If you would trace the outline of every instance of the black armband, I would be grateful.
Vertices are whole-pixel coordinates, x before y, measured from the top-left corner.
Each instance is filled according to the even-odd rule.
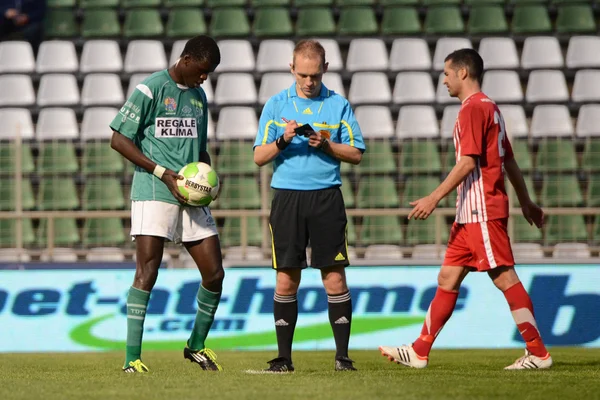
[[[285,150],[289,145],[291,143],[284,140],[284,136],[282,135],[275,141],[277,148],[281,151]]]

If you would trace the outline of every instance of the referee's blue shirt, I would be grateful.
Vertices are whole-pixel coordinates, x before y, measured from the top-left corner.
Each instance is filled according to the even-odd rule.
[[[297,95],[295,81],[292,86],[269,99],[264,107],[260,118],[258,132],[254,147],[274,142],[278,137],[283,135],[286,124],[283,119],[296,120],[299,125],[309,124],[316,130],[328,130],[331,135],[330,141],[349,145],[365,152],[365,146],[361,131],[349,102],[343,97],[327,88],[322,84],[320,96],[310,99],[302,98]],[[289,146],[276,157],[273,162],[274,171],[270,187],[277,189],[300,190],[318,190],[341,185],[340,170],[340,161],[332,157],[321,150],[313,148],[308,145],[308,138],[301,136],[295,136]]]

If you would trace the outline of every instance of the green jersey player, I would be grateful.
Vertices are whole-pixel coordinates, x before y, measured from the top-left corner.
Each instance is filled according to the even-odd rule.
[[[111,147],[136,165],[131,192],[131,235],[136,241],[136,273],[127,298],[127,336],[125,372],[149,372],[141,360],[141,346],[144,321],[150,293],[156,281],[163,254],[165,241],[182,242],[197,265],[202,277],[197,296],[198,309],[191,335],[184,349],[184,357],[197,364],[204,370],[222,370],[213,352],[205,347],[205,340],[212,324],[220,299],[224,275],[221,251],[216,225],[208,208],[184,206],[184,198],[177,189],[178,171],[186,164],[197,161],[211,163],[207,148],[207,129],[208,113],[206,96],[200,86],[220,63],[220,51],[215,41],[207,36],[197,36],[187,42],[178,61],[166,70],[156,72],[140,83],[110,125],[113,132]]]

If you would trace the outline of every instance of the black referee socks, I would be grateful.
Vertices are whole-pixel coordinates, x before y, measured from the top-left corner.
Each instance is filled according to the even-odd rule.
[[[352,303],[350,293],[349,291],[344,293],[336,295],[328,295],[328,299],[329,317],[333,332],[336,346],[336,357],[348,357],[348,350],[351,327],[352,311]]]
[[[291,361],[292,342],[295,328],[298,316],[298,306],[296,294],[290,295],[280,295],[275,292],[274,299],[274,316],[277,340],[278,344],[279,357],[283,357]]]

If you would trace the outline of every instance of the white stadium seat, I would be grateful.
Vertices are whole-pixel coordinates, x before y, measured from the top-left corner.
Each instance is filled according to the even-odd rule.
[[[513,39],[509,37],[487,37],[480,40],[478,51],[484,62],[484,70],[499,69],[518,69],[520,65],[516,45]]]
[[[424,138],[439,138],[439,130],[438,121],[433,107],[429,106],[419,106],[405,106],[400,109],[396,130],[396,135],[399,139]]]
[[[355,110],[355,116],[365,139],[378,138],[390,138],[394,136],[394,127],[391,113],[389,107],[383,106],[358,106]]]
[[[335,92],[343,97],[346,97],[343,83],[342,78],[340,74],[335,72],[329,72],[323,75],[323,84],[329,89]]]
[[[521,63],[522,68],[527,69],[560,68],[564,67],[564,62],[560,45],[557,38],[552,36],[533,36],[525,39],[522,52]]]
[[[523,94],[518,73],[515,71],[504,71],[492,70],[484,73],[482,85],[482,91],[493,100],[500,103],[505,102],[521,102],[523,99]]]
[[[36,63],[36,71],[39,73],[74,73],[78,71],[79,67],[79,63],[75,47],[72,41],[51,40],[42,42],[39,48]]]
[[[37,99],[33,87],[31,77],[27,75],[22,75],[12,74],[10,75],[0,75],[0,96],[0,107],[16,107],[33,105]]]
[[[324,48],[326,53],[326,60],[328,63],[328,72],[337,72],[342,71],[344,67],[338,42],[334,39],[328,38],[319,38],[318,40]]]
[[[380,39],[369,38],[351,39],[346,62],[346,68],[349,72],[366,71],[386,71],[388,68],[388,56],[386,47],[384,41]]]
[[[214,100],[215,104],[220,105],[240,105],[253,104],[258,101],[258,97],[253,76],[247,73],[224,73],[219,75],[215,91]]]
[[[216,136],[218,140],[229,140],[236,139],[255,140],[257,135],[258,127],[258,122],[255,110],[250,107],[224,107],[219,114],[216,131]]]
[[[435,101],[435,93],[433,83],[430,74],[426,72],[399,72],[396,77],[393,93],[393,103],[399,104],[431,103]]]
[[[112,138],[112,131],[109,126],[112,121],[117,115],[119,111],[117,108],[107,107],[90,107],[85,110],[81,126],[81,136],[82,140],[97,140],[95,139],[108,140]]]
[[[0,111],[0,121],[2,121],[0,128],[0,140],[14,140],[18,134],[24,140],[29,140],[34,138],[34,131],[31,113],[27,108],[2,108]]]
[[[265,104],[269,98],[283,90],[287,90],[295,81],[291,73],[287,72],[269,72],[271,73],[266,73],[262,76],[259,90],[258,99],[261,105]]]
[[[21,41],[5,41],[0,43],[0,73],[29,73],[34,71],[35,67],[35,59],[31,44],[29,42]]]
[[[545,137],[571,137],[573,134],[573,126],[568,108],[563,105],[539,105],[534,108],[531,124],[530,132],[532,137],[536,138]]]
[[[424,39],[416,38],[400,38],[394,40],[392,45],[389,64],[390,70],[395,72],[400,71],[430,70],[432,63],[431,55],[427,43]]]
[[[260,43],[256,63],[256,71],[261,73],[266,72],[281,72],[290,70],[290,64],[292,61],[292,55],[294,48],[294,42],[290,40],[268,39],[269,40],[264,40]]]
[[[505,127],[509,138],[526,137],[530,135],[525,112],[522,106],[518,105],[503,104],[498,106],[505,122]]]
[[[151,74],[145,73],[135,73],[137,74],[132,74],[129,79],[128,87],[127,92],[127,98],[129,98],[135,89],[137,85],[150,75]]]
[[[526,91],[526,101],[531,103],[544,102],[565,102],[569,100],[569,95],[565,77],[562,71],[556,70],[535,70],[530,73]]]
[[[123,68],[123,62],[118,43],[113,40],[89,40],[84,43],[81,57],[80,68],[80,72],[85,73],[110,72],[119,73]]]
[[[435,71],[439,71],[443,70],[444,66],[444,61],[447,56],[454,51],[459,49],[466,48],[472,48],[472,43],[468,38],[450,37],[444,37],[437,40],[434,53],[433,60],[433,67]]]
[[[187,40],[178,40],[173,43],[173,44],[169,58],[169,66],[174,65],[179,58],[184,49],[185,45],[187,42]]]
[[[41,77],[37,98],[38,105],[42,107],[53,106],[75,106],[79,104],[80,100],[80,96],[77,81],[74,75],[68,74],[46,74]]]
[[[572,100],[575,102],[600,102],[600,70],[595,70],[587,69],[585,70],[580,70],[576,73],[572,90]]]
[[[218,44],[221,55],[221,62],[216,70],[217,73],[228,72],[252,72],[255,68],[255,58],[251,43],[246,40],[220,40]]]
[[[45,108],[40,111],[36,128],[36,138],[41,141],[48,140],[67,139],[74,140],[79,138],[79,129],[75,113],[71,108],[61,108],[58,107],[54,108]]]
[[[123,95],[121,82],[119,76],[115,74],[103,73],[99,73],[95,74],[90,74],[85,77],[82,90],[81,99],[82,106],[105,106],[109,105],[120,106],[124,103],[124,95]]]
[[[596,36],[572,36],[569,41],[567,49],[566,60],[566,64],[567,68],[575,69],[584,68],[600,68],[600,37]]]
[[[391,102],[392,96],[388,80],[386,74],[382,72],[358,72],[353,74],[350,86],[348,99],[353,105],[366,104],[379,104]]]
[[[576,131],[576,135],[579,137],[600,137],[600,104],[587,104],[580,107],[577,120]]]
[[[461,105],[449,105],[444,108],[441,123],[441,129],[440,127],[441,134],[442,139],[453,139],[454,129],[458,115]]]
[[[159,40],[133,40],[128,43],[125,58],[124,70],[126,73],[147,72],[153,72],[167,68],[167,60],[163,45]]]

